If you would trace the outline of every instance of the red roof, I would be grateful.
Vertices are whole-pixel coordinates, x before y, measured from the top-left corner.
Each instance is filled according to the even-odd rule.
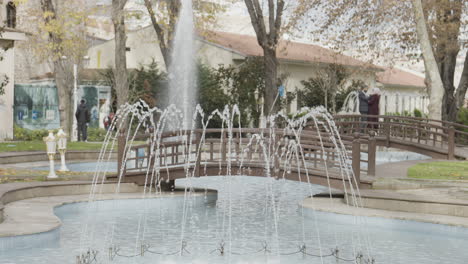
[[[346,56],[325,48],[315,45],[303,43],[286,41],[280,41],[278,46],[277,53],[278,59],[300,62],[313,63],[325,63],[329,64],[333,63],[350,66],[362,66],[375,69],[382,69],[378,66],[374,65]],[[207,41],[214,43],[232,50],[246,56],[263,56],[263,50],[258,43],[257,38],[254,36],[222,32],[211,32],[208,36]]]
[[[421,88],[426,87],[425,78],[419,76],[412,73],[401,70],[394,68],[390,68],[385,71],[377,73],[377,81],[384,84],[391,85],[421,87]]]

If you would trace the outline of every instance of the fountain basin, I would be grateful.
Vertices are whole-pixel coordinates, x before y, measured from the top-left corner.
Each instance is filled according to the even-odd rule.
[[[279,232],[282,243],[281,252],[290,253],[296,251],[302,240],[301,221],[305,224],[306,243],[311,252],[318,252],[316,241],[314,223],[319,227],[323,252],[327,254],[335,243],[335,236],[339,241],[338,245],[351,245],[347,234],[356,230],[352,224],[357,218],[366,223],[366,232],[369,232],[376,263],[440,263],[444,259],[450,263],[463,263],[468,256],[463,249],[467,244],[468,229],[456,227],[369,217],[358,218],[340,213],[360,214],[365,211],[367,215],[388,217],[401,214],[389,211],[386,216],[377,214],[375,209],[351,209],[338,200],[323,199],[323,203],[314,197],[313,211],[296,205],[306,197],[309,188],[306,184],[279,180],[273,181],[278,205],[278,218],[281,223]],[[153,263],[157,261],[164,263],[261,263],[321,263],[319,259],[296,254],[286,257],[260,253],[251,255],[237,256],[220,256],[216,250],[219,245],[222,216],[227,213],[225,206],[231,201],[232,209],[232,235],[240,254],[262,249],[262,241],[265,237],[265,220],[270,219],[262,208],[265,202],[263,190],[268,179],[249,177],[232,177],[231,184],[226,185],[226,177],[211,177],[207,179],[193,179],[193,187],[220,189],[217,207],[195,199],[189,209],[190,214],[186,232],[187,248],[191,253],[183,256],[159,256],[148,253],[135,259],[135,263]],[[120,241],[121,255],[134,253],[139,215],[146,210],[149,214],[147,235],[145,239],[153,251],[172,252],[180,245],[180,209],[184,201],[183,197],[168,197],[160,199],[135,199],[112,201],[97,201],[101,212],[96,215],[96,236],[101,238],[100,232],[107,226],[99,224],[117,216],[117,229],[122,233],[115,236],[115,241]],[[75,203],[58,207],[54,210],[63,223],[60,229],[36,235],[0,239],[2,260],[18,263],[70,263],[80,251],[78,244],[86,207],[85,203]],[[339,214],[316,211],[326,209],[346,208],[351,211],[334,211]],[[128,263],[128,258],[116,258],[112,261],[103,263]],[[324,187],[312,186],[313,192],[323,191]],[[351,256],[349,251],[342,249],[343,258]],[[333,259],[326,258],[323,263],[336,263]],[[99,256],[107,256],[107,251],[100,250]],[[268,247],[273,247],[274,241],[268,241]],[[177,183],[188,186],[187,180]],[[243,240],[248,234],[251,240]],[[166,216],[159,220],[161,213]],[[331,204],[320,207],[326,202]]]

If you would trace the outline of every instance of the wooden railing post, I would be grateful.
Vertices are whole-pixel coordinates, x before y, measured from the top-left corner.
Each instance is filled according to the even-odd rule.
[[[125,174],[125,168],[123,168],[123,173],[122,170],[122,165],[123,165],[126,154],[125,152],[126,144],[126,140],[125,131],[124,129],[120,129],[118,133],[118,139],[117,137],[118,143],[118,154],[117,152],[118,167],[117,169],[119,177],[122,176],[122,180],[124,178]]]
[[[236,135],[236,149],[235,147],[236,155],[236,161],[239,162],[240,160],[240,154],[241,156],[240,150],[241,138],[241,134],[239,131]]]
[[[196,135],[196,142],[197,140],[196,149],[196,158],[197,156],[195,167],[195,177],[200,177],[200,173],[201,165],[200,167],[202,156],[202,151],[200,147],[201,145],[201,139],[202,141],[201,135],[202,134],[198,133]]]
[[[376,140],[376,133],[373,131],[371,131],[369,135],[370,135],[368,143],[368,175],[373,176],[377,175],[376,174],[376,145],[377,147]]]
[[[448,130],[448,159],[450,160],[454,160],[455,158],[455,128],[452,126],[450,126]]]
[[[354,133],[354,138],[352,144],[352,168],[354,175],[356,181],[359,186],[360,183],[360,168],[361,152],[361,148],[360,144],[359,133]]]
[[[417,141],[419,145],[421,141],[421,139],[422,130],[421,123],[422,121],[419,121],[418,124],[416,132],[417,132]]]
[[[150,127],[148,131],[149,131],[149,133],[147,141],[148,146],[147,147],[147,167],[150,168],[153,162],[152,161],[154,157],[153,158],[152,152],[153,138],[154,132],[154,128],[152,127]]]
[[[386,147],[389,147],[390,145],[390,140],[391,132],[390,121],[388,117],[384,117],[384,132],[386,140]]]
[[[221,135],[222,140],[221,141],[221,149],[222,161],[225,162],[226,162],[227,150],[226,134],[224,130]]]
[[[275,139],[273,148],[274,154],[273,156],[274,160],[273,176],[275,177],[279,177],[280,175],[279,170],[280,172],[280,163],[279,154],[274,150],[277,149],[281,149],[280,146],[281,136],[277,134],[275,134]]]

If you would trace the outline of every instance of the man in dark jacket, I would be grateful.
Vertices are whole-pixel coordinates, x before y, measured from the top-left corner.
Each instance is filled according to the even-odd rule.
[[[367,127],[366,121],[367,123],[367,117],[369,110],[369,105],[368,103],[369,97],[367,94],[368,87],[366,86],[365,86],[360,89],[358,97],[359,97],[359,111],[362,116],[361,119],[362,125],[361,123],[361,128],[363,128]]]
[[[77,108],[75,115],[78,125],[78,141],[87,141],[87,128],[88,124],[90,121],[90,113],[86,105],[86,104],[85,100],[81,99],[80,104]]]

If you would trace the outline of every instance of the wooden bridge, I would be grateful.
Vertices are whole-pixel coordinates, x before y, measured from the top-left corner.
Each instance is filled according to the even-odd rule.
[[[337,115],[334,118],[341,135],[344,138],[350,138],[354,133],[359,132],[363,133],[365,139],[372,131],[375,135],[377,145],[405,150],[429,156],[433,158],[442,159],[468,159],[468,126],[450,122],[422,118],[397,116],[343,115]],[[376,117],[378,121],[362,121],[364,118],[368,120]]]
[[[375,167],[377,146],[397,148],[443,159],[468,158],[468,127],[453,123],[412,117],[378,116],[378,122],[362,121],[367,116],[355,115],[337,115],[335,120],[340,136],[317,123],[310,123],[299,133],[285,129],[253,129],[247,128],[194,130],[164,132],[159,135],[157,141],[153,134],[136,135],[134,141],[144,141],[148,143],[129,147],[126,134],[122,132],[118,134],[119,169],[118,174],[107,176],[111,181],[120,178],[123,182],[135,182],[141,185],[189,177],[228,175],[266,176],[313,183],[340,189],[348,188],[357,184],[362,188],[370,188],[372,180],[370,176],[375,175]],[[337,142],[340,137],[342,141],[342,146],[337,146]]]

